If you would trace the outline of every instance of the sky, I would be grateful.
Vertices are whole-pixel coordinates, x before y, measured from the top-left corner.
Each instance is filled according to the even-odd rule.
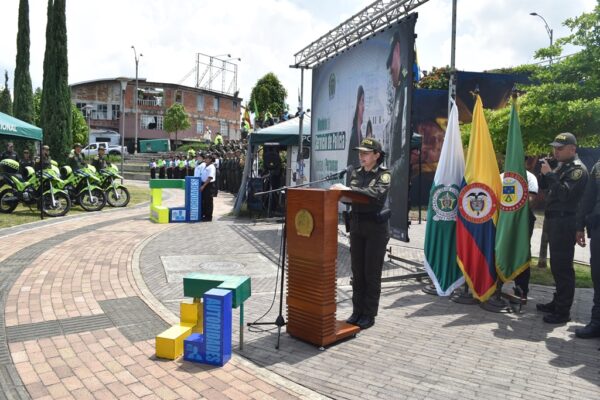
[[[373,0],[217,0],[69,0],[67,4],[67,20],[69,67],[69,83],[124,76],[135,77],[135,62],[132,44],[140,54],[138,76],[150,81],[178,83],[195,67],[196,52],[214,56],[230,54],[238,66],[238,88],[245,101],[249,99],[251,90],[258,79],[269,72],[275,73],[287,90],[290,110],[296,110],[300,88],[300,71],[289,67],[294,61],[294,54],[373,2]],[[475,71],[534,62],[533,55],[536,50],[549,44],[549,38],[542,20],[528,14],[534,11],[543,16],[554,31],[554,38],[565,36],[570,31],[561,24],[567,18],[592,11],[598,0],[458,0],[456,67],[460,70]],[[451,0],[430,0],[416,9],[419,15],[416,26],[418,57],[423,71],[450,64],[451,24]],[[0,29],[0,74],[8,70],[11,93],[15,66],[18,11],[19,0],[2,0],[0,7],[1,22]],[[29,0],[31,33],[30,72],[34,89],[42,84],[47,0]],[[310,108],[311,80],[309,71],[304,79],[304,108]],[[195,82],[191,76],[182,83],[192,87]],[[567,55],[576,49],[566,49]]]

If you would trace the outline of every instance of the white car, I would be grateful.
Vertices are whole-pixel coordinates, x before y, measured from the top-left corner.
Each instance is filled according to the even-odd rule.
[[[111,155],[119,155],[123,154],[127,155],[128,153],[127,148],[117,145],[111,145],[107,142],[99,142],[95,143],[92,143],[82,149],[82,153],[87,157],[94,156],[98,154],[98,150],[101,146],[106,149],[106,154]]]

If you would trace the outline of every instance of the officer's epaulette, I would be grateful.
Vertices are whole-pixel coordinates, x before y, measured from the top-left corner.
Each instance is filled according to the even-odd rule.
[[[583,165],[582,161],[580,159],[576,159],[572,161],[572,165],[581,166]]]
[[[388,169],[388,168],[381,165],[378,167],[383,171],[387,171]]]

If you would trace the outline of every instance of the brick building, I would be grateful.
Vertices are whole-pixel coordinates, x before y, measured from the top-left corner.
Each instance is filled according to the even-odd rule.
[[[163,124],[167,109],[177,102],[182,104],[190,117],[191,128],[177,133],[177,141],[198,140],[203,138],[206,127],[211,128],[213,139],[217,132],[221,132],[224,138],[240,139],[240,112],[241,98],[214,91],[168,83],[149,82],[144,79],[138,79],[138,120],[136,121],[134,97],[135,87],[135,79],[131,79],[127,84],[124,97],[124,121],[120,119],[121,99],[121,82],[114,78],[75,83],[71,85],[71,100],[79,108],[89,121],[91,129],[107,129],[121,132],[124,122],[125,142],[132,153],[135,134],[135,124],[138,123],[138,139],[152,139],[169,138]],[[173,145],[176,134],[172,133],[170,139]]]

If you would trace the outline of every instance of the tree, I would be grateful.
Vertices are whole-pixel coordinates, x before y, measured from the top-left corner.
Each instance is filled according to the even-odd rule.
[[[557,133],[569,131],[576,135],[581,146],[592,147],[600,145],[600,69],[597,64],[600,57],[600,0],[593,11],[571,19],[567,19],[564,23],[571,31],[571,35],[558,39],[552,47],[538,50],[535,56],[540,59],[559,56],[564,45],[571,44],[582,48],[578,53],[557,61],[546,67],[520,66],[521,70],[531,70],[531,79],[534,84],[522,87],[526,92],[519,100],[519,118],[527,155],[542,155],[549,151],[548,144]],[[508,106],[507,108],[486,113],[495,148],[502,151],[506,145],[506,135],[510,110]]]
[[[177,137],[178,131],[182,131],[190,128],[191,124],[190,125],[189,117],[184,108],[182,104],[178,103],[174,103],[167,111],[164,120],[164,128],[169,134],[169,140],[170,138],[170,133],[175,131],[175,145],[177,145]]]
[[[433,67],[431,71],[427,75],[423,76],[417,84],[418,88],[429,89],[448,90],[449,86],[450,68],[447,66],[439,68]]]
[[[52,156],[60,163],[64,163],[72,144],[71,133],[71,110],[70,89],[68,85],[68,63],[65,0],[48,0],[48,21],[46,31],[46,50],[44,60],[44,72],[40,122],[44,132],[45,141],[49,144]]]
[[[278,116],[282,114],[285,108],[285,100],[287,97],[287,92],[274,73],[270,72],[265,75],[257,81],[251,92],[250,103],[250,110],[256,110],[261,114],[262,114],[268,111],[273,115]]]
[[[13,106],[9,87],[8,86],[8,73],[9,72],[5,71],[5,85],[4,89],[0,93],[0,112],[10,115],[12,115]]]
[[[30,63],[30,42],[29,11],[28,0],[20,0],[19,7],[17,42],[17,48],[16,65],[14,79],[14,94],[13,115],[19,119],[31,123],[33,122],[33,108],[32,85],[29,69]]]
[[[86,120],[82,112],[77,108],[75,104],[71,103],[71,138],[73,143],[79,143],[83,144],[88,143],[89,132],[89,128],[87,124]]]
[[[41,111],[42,93],[42,89],[38,87],[33,94],[33,124],[37,126],[40,126]]]

